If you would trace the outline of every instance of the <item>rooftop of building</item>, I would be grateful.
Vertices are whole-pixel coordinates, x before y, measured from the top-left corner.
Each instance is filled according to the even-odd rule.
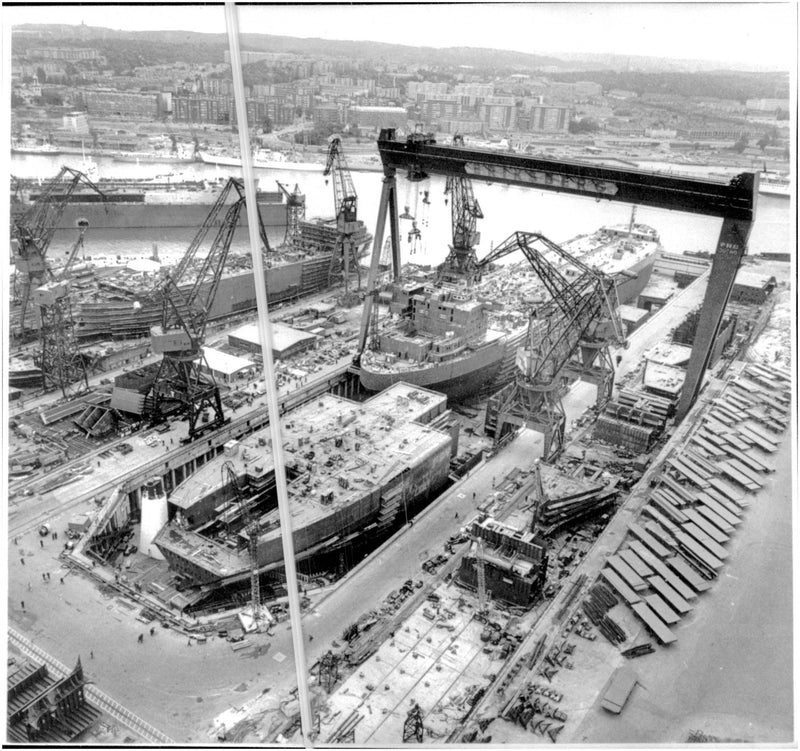
[[[272,329],[273,350],[281,352],[299,343],[316,340],[316,336],[293,328],[284,324],[275,322],[270,324]],[[248,323],[238,328],[229,334],[229,337],[245,341],[254,345],[260,345],[260,338],[257,323]]]

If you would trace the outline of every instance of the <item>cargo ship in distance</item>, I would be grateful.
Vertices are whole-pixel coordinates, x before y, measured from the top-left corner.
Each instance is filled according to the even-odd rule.
[[[100,179],[95,182],[105,198],[88,189],[77,190],[71,197],[57,224],[58,229],[75,228],[79,220],[86,220],[93,229],[183,228],[195,230],[203,224],[217,198],[224,181],[190,180],[163,180]],[[284,227],[286,222],[286,209],[281,191],[257,190],[257,198],[263,221],[267,228]],[[36,180],[19,180],[12,186],[11,205],[12,219],[25,212],[40,195],[42,187]],[[244,213],[240,218],[240,226],[245,227],[247,223]]]
[[[496,391],[512,380],[517,347],[522,346],[527,329],[527,313],[531,306],[543,298],[543,287],[526,263],[499,267],[487,273],[471,288],[449,284],[434,284],[432,274],[391,286],[380,295],[379,301],[388,307],[390,319],[361,355],[360,382],[370,392],[380,391],[395,382],[402,381],[445,393],[452,400],[462,400],[478,394]],[[586,263],[616,277],[620,304],[635,300],[649,280],[657,253],[661,248],[658,233],[653,228],[632,221],[627,225],[603,226],[593,234],[579,236],[562,245],[566,250]],[[569,279],[570,268],[563,271]]]

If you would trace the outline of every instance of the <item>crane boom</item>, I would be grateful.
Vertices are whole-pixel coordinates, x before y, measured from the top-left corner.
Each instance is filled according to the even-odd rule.
[[[261,600],[260,593],[260,584],[258,568],[258,541],[260,533],[260,526],[257,516],[253,515],[251,506],[242,489],[234,465],[229,461],[225,461],[222,468],[223,478],[232,487],[244,524],[244,531],[247,537],[250,566],[250,599],[254,621],[258,624],[260,617]]]
[[[211,217],[217,217],[223,209],[225,200],[232,190],[236,192],[237,199],[226,208],[208,252],[199,264],[193,280],[188,280],[189,261],[194,259],[202,241],[210,231],[215,221],[207,219],[187,251],[175,274],[167,277],[159,290],[162,296],[162,325],[151,328],[151,349],[163,356],[151,390],[148,408],[153,423],[160,422],[171,412],[178,411],[188,417],[190,441],[205,432],[221,426],[225,421],[219,389],[210,373],[202,350],[209,312],[213,304],[234,234],[245,202],[243,181],[231,178],[211,211]],[[205,409],[210,409],[214,419],[209,419]],[[203,426],[198,424],[201,415],[205,415]],[[260,231],[264,232],[259,213]]]
[[[349,295],[349,277],[351,268],[355,269],[357,275],[359,289],[361,285],[359,262],[353,236],[358,228],[357,207],[357,196],[351,174],[341,148],[341,141],[337,136],[330,141],[324,176],[333,175],[337,233],[336,246],[332,255],[329,271],[329,283],[333,284],[336,276],[341,277],[345,290],[345,296]]]
[[[54,276],[47,261],[47,252],[62,216],[75,191],[82,185],[96,192],[105,203],[107,197],[84,173],[63,165],[58,174],[44,186],[42,191],[28,210],[13,220],[12,227],[12,237],[13,259],[16,271],[24,275],[22,286],[22,293],[19,328],[25,332],[25,322],[32,291]]]
[[[528,328],[524,346],[518,350],[516,359],[517,373],[515,381],[505,396],[500,411],[500,433],[504,421],[540,428],[545,434],[545,456],[549,458],[560,449],[564,428],[564,416],[558,393],[563,377],[569,375],[598,383],[598,404],[609,398],[613,384],[613,366],[608,351],[610,343],[622,343],[624,339],[618,308],[615,278],[585,265],[562,248],[538,233],[515,232],[477,264],[478,269],[518,250],[522,252],[550,295],[548,302],[530,311]],[[577,277],[570,280],[544,256],[547,251],[578,267]]]
[[[438,271],[440,279],[447,281],[466,279],[469,284],[473,281],[477,273],[476,264],[475,247],[480,241],[480,234],[476,231],[477,219],[485,218],[475,196],[471,179],[466,175],[448,175],[446,180],[445,195],[450,195],[451,207],[451,220],[452,242],[450,252]],[[454,135],[453,145],[464,146],[463,135]]]
[[[354,222],[357,217],[357,196],[351,174],[341,148],[341,141],[337,136],[330,141],[324,175],[327,177],[333,173],[335,210],[338,222]]]

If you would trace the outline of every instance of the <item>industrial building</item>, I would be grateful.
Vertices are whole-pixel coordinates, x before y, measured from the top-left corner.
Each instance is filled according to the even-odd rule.
[[[290,358],[313,347],[317,339],[315,335],[304,332],[280,323],[275,322],[269,324],[272,330],[272,354],[274,359],[278,360]],[[257,325],[254,323],[243,325],[228,335],[228,344],[244,351],[260,354],[261,350],[261,344]]]

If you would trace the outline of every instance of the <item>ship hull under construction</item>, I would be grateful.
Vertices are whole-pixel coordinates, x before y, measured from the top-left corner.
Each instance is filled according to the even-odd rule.
[[[362,359],[360,371],[360,384],[370,392],[378,392],[397,382],[402,381],[444,393],[452,400],[458,401],[480,393],[500,389],[512,380],[514,370],[506,365],[513,362],[517,348],[521,346],[525,331],[516,330],[458,357],[427,367],[403,367],[403,362],[394,367],[383,365],[374,354]],[[619,301],[623,304],[635,300],[649,281],[656,255],[655,251],[633,264],[617,275],[617,288]]]
[[[109,283],[104,283],[104,300],[96,302],[80,301],[73,310],[76,337],[86,340],[102,338],[136,338],[148,335],[151,327],[160,323],[162,310],[160,302],[147,298],[137,299],[128,295],[123,288],[116,289]],[[274,304],[291,300],[322,290],[329,284],[330,254],[321,254],[310,258],[275,265],[266,269],[266,285],[269,303]],[[253,270],[248,270],[222,277],[208,315],[209,320],[221,319],[256,309],[256,290]]]

